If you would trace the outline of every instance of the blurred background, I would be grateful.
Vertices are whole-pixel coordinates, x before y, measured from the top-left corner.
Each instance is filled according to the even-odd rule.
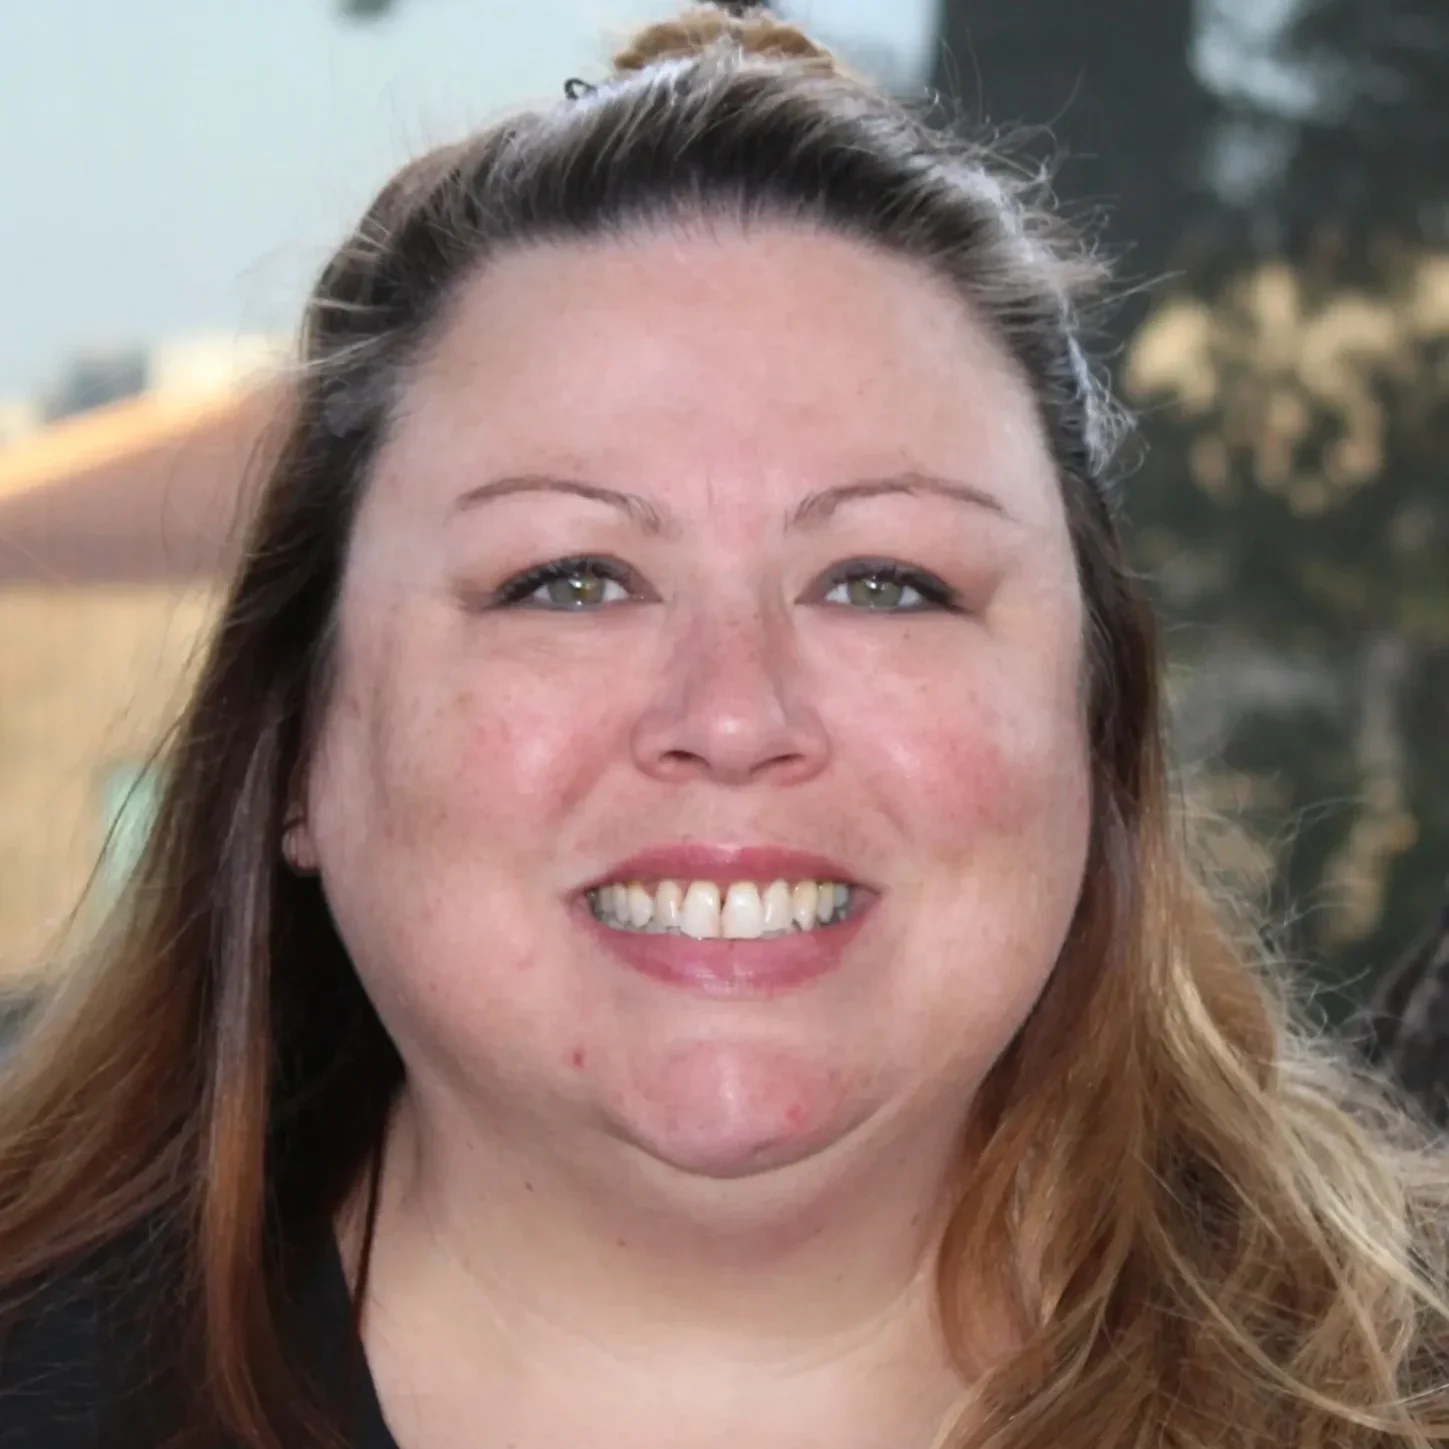
[[[1101,215],[1125,285],[1102,348],[1143,428],[1120,485],[1131,545],[1167,619],[1175,748],[1224,869],[1263,894],[1289,954],[1321,987],[1324,1012],[1339,1019],[1396,965],[1433,958],[1449,869],[1449,11],[1445,0],[778,0],[776,5],[895,89],[991,125],[1024,126],[1027,155],[1061,160],[1057,189],[1081,216]],[[0,995],[46,971],[92,873],[102,900],[135,858],[157,783],[152,754],[205,638],[275,397],[267,376],[287,352],[306,288],[331,247],[399,162],[520,102],[560,95],[565,78],[600,76],[611,41],[670,6],[625,0],[0,0]]]

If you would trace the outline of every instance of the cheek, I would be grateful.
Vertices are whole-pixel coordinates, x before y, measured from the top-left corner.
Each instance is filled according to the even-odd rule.
[[[600,704],[609,694],[558,671],[513,668],[503,662],[472,669],[443,662],[401,659],[389,669],[374,667],[375,681],[344,690],[337,701],[325,754],[334,766],[322,776],[331,811],[362,817],[376,846],[390,851],[426,853],[440,871],[490,855],[515,860],[557,840],[557,829],[601,772],[612,734]]]
[[[1085,737],[1074,683],[1057,686],[1039,664],[1011,662],[1010,666],[963,671],[897,690],[876,687],[869,702],[856,701],[854,740],[882,806],[909,836],[938,855],[954,858],[973,853],[983,836],[1006,840],[1064,828],[1069,835],[1087,813],[1088,776]]]
[[[609,733],[577,674],[474,659],[430,641],[416,629],[395,643],[374,639],[341,667],[308,788],[309,808],[329,901],[353,957],[378,988],[461,1008],[482,998],[527,991],[542,947],[536,926],[545,916],[529,904],[548,894],[561,838],[580,796],[598,776]],[[480,970],[478,945],[487,940],[487,970]]]

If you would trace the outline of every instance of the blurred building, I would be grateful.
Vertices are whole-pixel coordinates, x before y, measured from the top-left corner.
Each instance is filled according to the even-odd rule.
[[[246,487],[266,445],[282,393],[264,374],[278,350],[261,339],[218,343],[203,338],[136,354],[126,367],[83,360],[37,406],[10,410],[18,425],[0,437],[0,993],[62,956],[86,924],[75,915],[92,875],[101,897],[124,871],[140,840],[156,786],[150,758],[182,698],[214,614],[217,587],[237,543]]]
[[[34,399],[21,397],[0,398],[0,450],[38,429],[42,420],[39,404]]]

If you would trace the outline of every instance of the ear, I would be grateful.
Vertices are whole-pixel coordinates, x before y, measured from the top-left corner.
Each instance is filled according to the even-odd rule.
[[[283,831],[281,843],[281,853],[288,867],[295,873],[301,875],[316,874],[320,865],[316,845],[305,814],[299,809],[288,815]]]
[[[284,803],[280,852],[288,868],[296,875],[315,875],[320,868],[320,859],[309,817],[309,787],[310,765],[309,753],[305,748],[292,764],[283,798]]]

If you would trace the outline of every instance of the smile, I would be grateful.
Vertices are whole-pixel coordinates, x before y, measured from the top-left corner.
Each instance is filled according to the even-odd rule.
[[[678,881],[667,879],[652,882],[636,880],[603,884],[585,893],[593,918],[613,930],[642,934],[683,936],[698,940],[760,940],[813,932],[848,920],[856,904],[857,890],[849,884],[833,881],[775,879],[767,883],[743,880],[722,883],[711,880]]]

